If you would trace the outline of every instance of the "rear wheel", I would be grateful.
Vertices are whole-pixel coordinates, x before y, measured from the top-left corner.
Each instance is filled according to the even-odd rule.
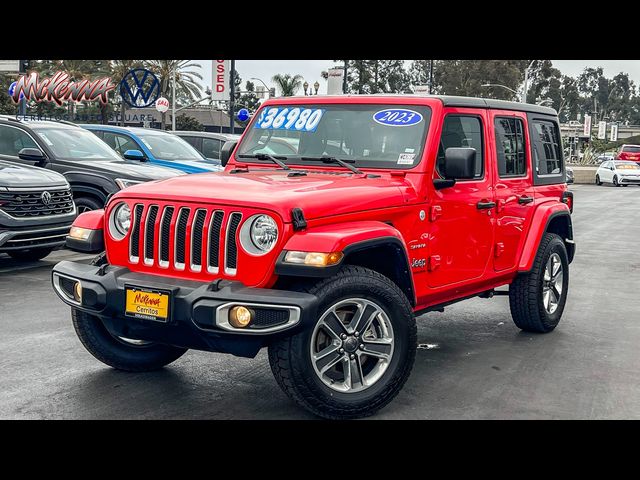
[[[17,260],[24,261],[35,261],[40,260],[44,258],[50,254],[53,250],[53,248],[34,248],[30,249],[15,251],[9,251],[8,254],[12,257]]]
[[[545,233],[540,244],[532,269],[529,273],[518,276],[510,286],[509,292],[510,308],[514,323],[523,330],[531,332],[546,333],[552,331],[558,324],[562,315],[566,301],[569,281],[568,258],[565,245],[560,236],[552,233]]]
[[[600,179],[599,175],[596,175],[595,180],[596,185],[602,185],[602,181]]]
[[[320,281],[307,291],[319,297],[318,316],[311,327],[298,334],[279,341],[269,347],[269,361],[276,380],[280,386],[297,404],[321,417],[335,419],[357,418],[371,415],[391,401],[401,389],[409,375],[414,362],[416,350],[416,326],[411,305],[402,291],[389,279],[374,271],[361,267],[347,266],[333,277]]]
[[[77,212],[79,214],[89,211],[96,210],[104,207],[96,200],[90,197],[80,197],[73,200],[76,206]]]
[[[84,347],[98,360],[114,368],[125,371],[136,372],[157,370],[181,357],[188,349],[158,344],[142,340],[113,336],[106,328],[100,319],[72,307],[72,319],[75,330]]]

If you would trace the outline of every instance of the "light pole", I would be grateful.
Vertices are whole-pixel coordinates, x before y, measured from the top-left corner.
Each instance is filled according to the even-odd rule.
[[[176,77],[176,72],[177,62],[172,70],[172,131],[176,131],[176,107],[175,103]]]
[[[265,88],[266,93],[270,99],[270,90],[266,83],[262,80],[258,78],[251,78],[248,80],[254,80],[260,82]]]
[[[518,92],[511,88],[504,85],[499,84],[487,83],[488,84],[483,84],[480,86],[485,87],[500,87],[508,90],[516,95],[518,95]]]

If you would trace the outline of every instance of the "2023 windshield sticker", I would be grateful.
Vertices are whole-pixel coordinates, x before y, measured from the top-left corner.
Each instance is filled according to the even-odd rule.
[[[398,108],[390,108],[388,109],[381,110],[373,114],[373,120],[379,124],[388,126],[401,127],[412,126],[417,125],[423,121],[423,115],[413,110]]]
[[[314,109],[295,107],[272,107],[263,109],[254,127],[258,129],[289,130],[309,132],[315,132],[324,114],[325,109]]]

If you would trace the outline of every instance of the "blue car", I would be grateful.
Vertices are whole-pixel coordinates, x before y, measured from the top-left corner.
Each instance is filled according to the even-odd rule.
[[[219,162],[211,161],[206,158],[187,142],[177,136],[165,131],[153,129],[130,127],[123,127],[95,124],[78,125],[92,132],[114,149],[121,157],[132,160],[148,161],[152,164],[176,169],[188,173],[216,172],[223,169]]]

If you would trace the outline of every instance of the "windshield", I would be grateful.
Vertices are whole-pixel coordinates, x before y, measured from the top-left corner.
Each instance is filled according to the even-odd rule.
[[[617,169],[640,169],[640,166],[634,162],[615,162],[615,165]]]
[[[186,160],[195,161],[205,161],[204,157],[194,148],[187,142],[181,138],[171,134],[143,134],[138,136],[141,140],[151,152],[155,158],[163,160],[174,161]]]
[[[303,157],[331,156],[345,160],[352,160],[359,167],[396,168],[412,168],[420,162],[431,112],[429,107],[414,105],[382,105],[330,104],[310,105],[270,106],[262,109],[248,130],[237,150],[237,157],[266,153],[276,155],[286,163],[308,164]]]
[[[35,133],[47,144],[57,158],[65,160],[74,160],[78,159],[87,160],[95,159],[104,160],[115,160],[122,161],[122,158],[105,143],[97,137],[91,132],[78,128],[48,128],[44,129],[34,129]]]
[[[626,153],[640,153],[640,146],[625,146],[622,151]]]

